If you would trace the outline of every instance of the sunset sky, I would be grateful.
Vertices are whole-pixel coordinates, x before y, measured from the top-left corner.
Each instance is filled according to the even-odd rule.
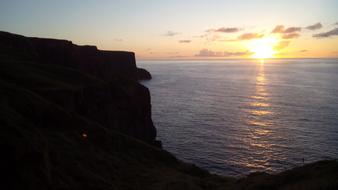
[[[236,0],[172,0],[168,1],[160,0],[72,0],[0,0],[0,30],[30,36],[66,39],[70,40],[77,44],[89,44],[96,45],[99,49],[135,51],[138,59],[185,59],[260,58],[329,57],[338,57],[338,0]]]

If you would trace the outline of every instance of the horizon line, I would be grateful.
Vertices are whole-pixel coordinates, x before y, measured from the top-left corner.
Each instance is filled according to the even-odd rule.
[[[333,60],[338,59],[338,57],[307,57],[301,58],[297,57],[293,58],[292,57],[286,58],[268,58],[264,59],[252,58],[212,58],[198,59],[188,58],[186,59],[182,58],[184,59],[162,58],[137,58],[136,56],[136,60],[139,61],[177,61],[213,61],[232,60],[259,60],[257,61],[264,60],[282,60],[301,59],[324,59]]]

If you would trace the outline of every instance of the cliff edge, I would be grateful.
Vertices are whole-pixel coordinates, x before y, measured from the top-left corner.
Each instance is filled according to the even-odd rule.
[[[92,85],[90,80],[78,80],[78,88],[64,88],[56,87],[54,89],[52,84],[44,84],[45,88],[40,85],[30,85],[25,87],[70,112],[75,112],[108,128],[117,130],[126,134],[140,139],[149,143],[155,143],[156,131],[151,118],[151,107],[149,90],[138,82],[138,76],[134,53],[130,52],[114,51],[103,51],[99,50],[94,46],[78,46],[69,41],[52,39],[32,38],[8,33],[4,32],[0,32],[0,58],[2,62],[7,61],[1,65],[13,69],[4,74],[4,77],[12,73],[16,73],[15,76],[11,76],[11,80],[18,85],[22,86],[29,81],[38,79],[30,79],[31,75],[37,75],[41,73],[37,69],[41,70],[47,74],[44,70],[53,71],[55,68],[71,70],[92,77],[102,85]],[[41,83],[48,83],[47,77],[59,78],[66,83],[70,83],[75,74],[58,76],[50,72],[51,76],[47,76]],[[39,67],[33,71],[24,71],[20,73],[24,68],[34,67]],[[21,63],[7,63],[14,60]]]

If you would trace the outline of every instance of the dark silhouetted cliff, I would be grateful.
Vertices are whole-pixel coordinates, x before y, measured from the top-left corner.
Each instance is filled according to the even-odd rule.
[[[139,81],[140,80],[148,80],[152,79],[152,77],[150,73],[146,70],[142,68],[137,68],[137,73]]]
[[[76,89],[53,88],[50,85],[48,89],[38,87],[31,90],[49,100],[61,106],[68,111],[75,112],[106,127],[118,130],[128,135],[133,136],[150,143],[154,142],[156,135],[156,130],[152,123],[151,116],[150,94],[148,89],[137,82],[138,76],[134,53],[130,52],[112,51],[100,51],[94,46],[78,46],[69,41],[61,40],[34,38],[29,38],[4,32],[0,32],[0,37],[1,59],[27,61],[50,68],[54,67],[72,69],[76,71],[90,75],[101,81],[101,86],[87,84],[88,81],[78,81],[82,88]],[[21,65],[11,71],[18,73],[12,80],[16,83],[21,83],[31,79],[29,77],[25,78],[15,70],[27,67],[24,63],[20,63]],[[68,83],[67,79],[73,76],[56,76]]]

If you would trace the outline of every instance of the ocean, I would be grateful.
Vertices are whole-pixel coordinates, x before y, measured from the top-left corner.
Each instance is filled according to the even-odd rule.
[[[257,171],[272,173],[278,172],[318,160],[338,158],[338,59],[273,59],[264,61],[256,60],[156,61],[139,61],[138,66],[146,69],[152,74],[153,80],[141,82],[150,89],[152,101],[152,117],[158,133],[158,139],[162,141],[164,149],[168,150],[180,159],[194,164],[211,172],[224,175],[237,176],[245,175]]]

